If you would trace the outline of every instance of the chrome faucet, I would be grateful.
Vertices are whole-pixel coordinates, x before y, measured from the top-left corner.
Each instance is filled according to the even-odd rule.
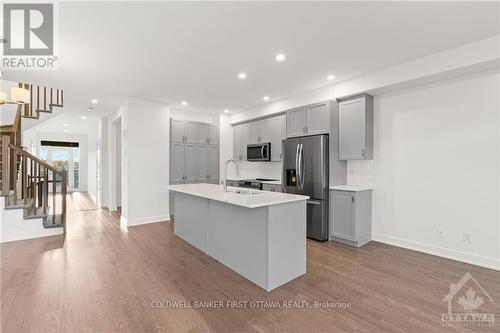
[[[235,163],[236,167],[238,167],[237,161],[233,159],[230,159],[225,162],[224,180],[224,192],[227,192],[227,168],[229,163]]]

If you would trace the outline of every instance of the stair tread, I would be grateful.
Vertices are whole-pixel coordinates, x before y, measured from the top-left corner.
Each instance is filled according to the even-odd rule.
[[[24,199],[18,200],[14,200],[13,195],[9,195],[6,199],[5,209],[7,210],[14,209],[21,209],[30,207],[34,202],[34,199],[32,198],[26,200],[26,203],[24,203]]]
[[[36,210],[33,211],[29,210],[29,213],[25,215],[24,214],[24,219],[33,219],[42,218],[46,218],[50,215],[47,213],[43,213],[43,207],[37,207]],[[47,207],[47,212],[50,212],[50,207]]]
[[[60,214],[56,214],[55,216],[51,215],[52,216],[49,216],[45,219],[43,224],[44,228],[49,228],[64,227],[64,224],[60,221],[62,221],[62,215]],[[54,220],[55,217],[55,222]]]

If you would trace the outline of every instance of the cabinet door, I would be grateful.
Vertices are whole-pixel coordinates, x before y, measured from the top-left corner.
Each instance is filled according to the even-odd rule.
[[[201,182],[202,183],[207,181],[208,179],[208,146],[206,145],[198,145],[197,147],[196,162],[197,178],[197,182]]]
[[[219,129],[217,125],[209,125],[208,142],[211,145],[218,145],[219,141]]]
[[[185,130],[184,121],[179,120],[171,119],[171,141],[174,142],[184,142],[184,128]]]
[[[334,205],[333,218],[333,236],[353,241],[355,239],[354,218],[354,193],[350,192],[342,191],[334,191],[334,196],[333,201]]]
[[[339,103],[339,160],[364,159],[365,151],[366,120],[365,105],[365,97],[350,100]]]
[[[253,144],[261,142],[261,122],[253,122],[249,124],[249,139],[248,143],[251,144]]]
[[[208,149],[208,180],[212,182],[214,182],[218,181],[219,177],[219,159],[218,146],[209,146]]]
[[[184,160],[185,179],[188,182],[196,182],[196,145],[194,144],[185,144],[185,160]]]
[[[306,108],[306,134],[309,135],[322,134],[329,133],[329,128],[328,105],[325,103],[319,104],[311,105]]]
[[[208,124],[197,124],[197,143],[200,144],[208,144],[209,128]]]
[[[238,161],[242,160],[241,149],[242,142],[241,141],[242,126],[240,125],[238,126],[234,126],[233,129],[233,159],[237,161]]]
[[[197,124],[196,122],[187,121],[185,124],[184,134],[186,138],[186,143],[196,143],[197,141]]]
[[[171,160],[170,167],[170,183],[172,184],[182,182],[184,182],[184,164],[185,160],[184,155],[184,144],[180,143],[171,143],[170,160]]]
[[[300,108],[292,110],[287,112],[286,123],[286,127],[287,137],[303,136],[305,134],[306,118],[305,108]]]
[[[286,138],[286,116],[281,116],[279,117],[273,118],[269,120],[268,133],[269,137],[268,142],[271,142],[271,161],[281,161],[282,155],[282,140]]]

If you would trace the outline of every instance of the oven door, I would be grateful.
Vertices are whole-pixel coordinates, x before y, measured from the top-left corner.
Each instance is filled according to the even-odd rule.
[[[247,145],[247,161],[270,161],[270,143],[265,143],[261,144],[253,144]]]

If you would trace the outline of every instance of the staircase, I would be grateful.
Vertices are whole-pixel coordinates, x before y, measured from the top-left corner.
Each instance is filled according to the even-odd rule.
[[[24,150],[21,145],[22,119],[38,119],[43,112],[52,113],[54,107],[63,107],[63,90],[41,87],[19,83],[19,87],[30,90],[30,103],[18,105],[15,119],[13,124],[0,126],[0,202],[2,217],[2,242],[65,233],[66,219],[67,171],[58,169]],[[40,223],[27,223],[32,220]],[[45,232],[44,228],[54,230]]]

